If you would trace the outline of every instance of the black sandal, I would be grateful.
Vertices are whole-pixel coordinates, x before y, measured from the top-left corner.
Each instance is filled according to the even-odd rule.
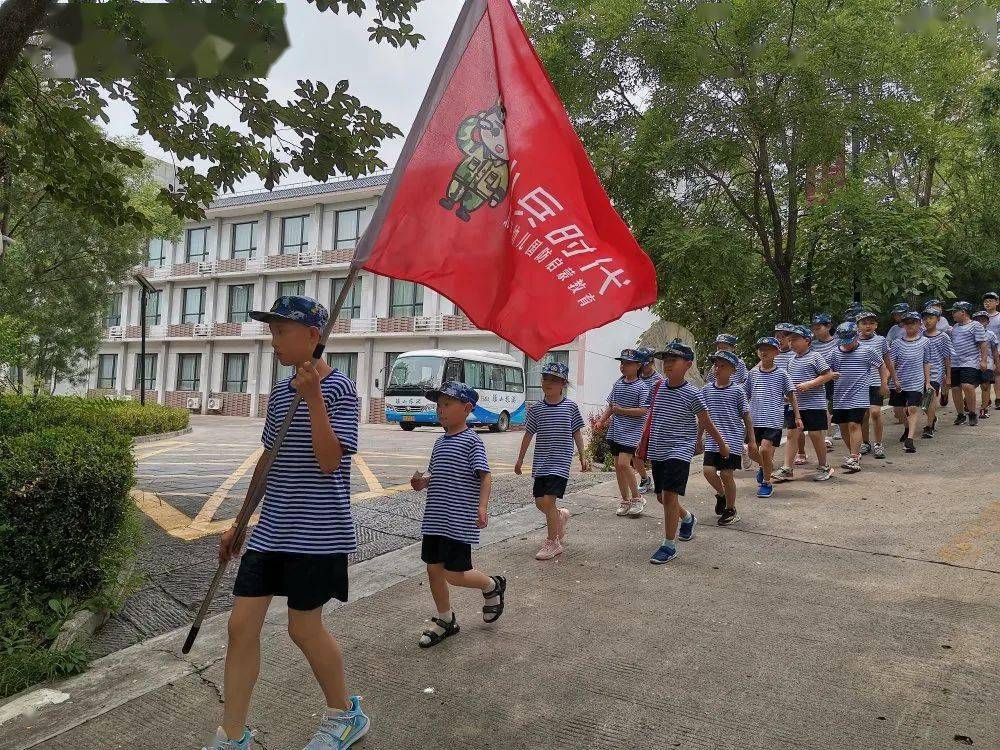
[[[422,639],[417,644],[422,648],[429,648],[441,642],[450,636],[456,634],[460,631],[460,627],[457,623],[457,616],[453,613],[451,622],[446,622],[439,618],[435,617],[431,618],[432,622],[445,630],[440,634],[432,630],[425,630],[422,635],[427,637],[429,641],[425,643]]]
[[[504,611],[504,594],[507,582],[503,576],[490,576],[495,584],[493,590],[482,593],[485,599],[499,597],[499,603],[492,605],[483,605],[483,617],[485,623],[492,623],[498,620]]]

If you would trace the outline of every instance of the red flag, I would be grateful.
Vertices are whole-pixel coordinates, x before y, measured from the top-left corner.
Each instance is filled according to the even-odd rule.
[[[509,0],[467,0],[443,55],[388,186],[357,249],[354,264],[383,275],[415,281],[434,289],[457,304],[477,327],[493,331],[537,360],[553,347],[656,300],[655,269],[612,206]]]

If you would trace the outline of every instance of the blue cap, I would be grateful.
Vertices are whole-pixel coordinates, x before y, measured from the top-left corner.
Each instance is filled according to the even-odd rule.
[[[941,314],[941,308],[935,305],[929,305],[925,306],[921,313],[921,317],[932,317],[930,316],[939,317]]]
[[[464,403],[475,405],[478,401],[479,395],[477,391],[464,383],[459,381],[448,381],[442,385],[440,389],[432,390],[426,392],[425,396],[429,401],[437,402],[440,396],[448,396],[456,399]]]
[[[922,309],[926,310],[927,308],[932,307],[939,307],[943,304],[941,300],[936,298],[932,298],[927,300],[923,303]]]
[[[984,318],[989,319],[989,313],[985,310],[981,310],[974,313],[972,317],[975,318]]]
[[[715,343],[724,343],[731,346],[735,347],[738,343],[738,338],[731,334],[725,333],[721,333],[716,336]]]
[[[727,350],[719,350],[708,356],[708,360],[711,361],[722,360],[731,365],[735,369],[738,365],[738,358],[735,353]]]
[[[850,304],[845,310],[845,314],[855,314],[863,310],[864,306],[859,302],[855,301]]]
[[[807,327],[803,325],[797,325],[788,333],[799,336],[811,341],[813,337],[812,331]]]
[[[836,332],[837,337],[842,342],[851,343],[859,338],[859,330],[856,323],[852,322],[844,322],[837,327]]]
[[[878,318],[878,314],[873,311],[869,310],[861,310],[857,315],[855,319],[856,323],[868,318]]]
[[[637,354],[641,355],[643,364],[647,364],[652,362],[653,358],[654,350],[649,347],[644,346],[638,348],[635,350]]]
[[[290,321],[323,330],[329,319],[329,313],[324,306],[312,298],[301,296],[281,296],[273,304],[270,311],[250,311],[249,318],[266,323]]]
[[[798,327],[793,323],[782,322],[775,325],[774,330],[786,333],[794,333]]]
[[[895,304],[890,311],[891,314],[902,314],[910,311],[910,308],[909,304],[905,302]]]
[[[669,343],[665,349],[656,352],[654,356],[661,359],[665,359],[671,357],[675,357],[690,361],[694,361],[694,353],[691,348],[678,339]]]
[[[911,310],[904,313],[901,317],[901,322],[916,322],[921,320],[921,315],[915,311]]]
[[[635,349],[623,349],[618,357],[614,359],[623,362],[631,362],[642,363],[645,361],[640,351]]]
[[[1000,301],[1000,295],[995,291],[989,291],[984,294],[983,300],[990,299],[996,300]]]
[[[832,324],[833,320],[831,315],[828,313],[817,313],[812,318],[812,324]]]
[[[550,375],[558,377],[568,382],[569,377],[569,370],[568,366],[562,363],[554,361],[550,361],[545,363],[541,370],[541,375]]]
[[[770,346],[776,349],[780,349],[780,343],[777,338],[765,336],[758,339],[755,343],[755,348],[758,348],[762,346]]]
[[[969,302],[965,301],[955,301],[951,306],[948,311],[964,311],[971,315],[973,310],[973,306]]]

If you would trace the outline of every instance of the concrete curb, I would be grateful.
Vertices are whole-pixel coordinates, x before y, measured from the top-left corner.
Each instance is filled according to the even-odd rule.
[[[5,737],[0,740],[0,750],[27,750],[40,746],[57,736],[139,697],[194,673],[200,673],[223,660],[227,641],[228,611],[206,619],[191,655],[181,655],[181,647],[189,629],[185,626],[96,660],[86,672],[63,681],[35,687],[14,696],[0,706],[0,726]],[[350,568],[351,591],[348,605],[399,584],[424,571],[424,564],[420,559],[420,541],[392,552],[357,564]],[[545,520],[532,505],[490,520],[492,524],[482,532],[481,548],[543,528]],[[566,497],[567,504],[581,512],[592,512],[596,498],[618,493],[614,482],[606,482]],[[278,605],[269,611],[260,637],[263,643],[287,627],[287,609]]]
[[[192,428],[189,424],[189,426],[180,430],[164,433],[149,435],[139,436],[132,438],[132,444],[137,445],[167,439],[181,435],[187,434],[192,431]]]
[[[49,651],[65,651],[82,641],[89,639],[110,617],[112,613],[110,609],[99,609],[97,610],[82,610],[78,612],[61,626],[59,634],[50,647]],[[116,597],[122,597],[127,583],[131,579],[135,568],[134,558],[120,571],[114,587],[114,593]]]

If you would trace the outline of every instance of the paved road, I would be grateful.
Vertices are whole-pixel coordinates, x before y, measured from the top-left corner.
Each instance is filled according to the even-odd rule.
[[[537,511],[523,507],[493,520],[476,557],[480,568],[509,576],[508,610],[496,628],[485,628],[476,613],[483,601],[476,592],[455,596],[462,633],[428,652],[415,647],[432,607],[415,544],[360,563],[352,569],[352,604],[328,608],[325,620],[344,645],[351,688],[363,695],[374,726],[362,746],[370,750],[443,747],[564,750],[632,748],[718,750],[941,750],[965,747],[1000,749],[1000,463],[993,459],[1000,444],[1000,414],[977,428],[945,428],[911,457],[891,442],[888,462],[821,485],[804,479],[780,487],[771,500],[756,500],[745,474],[740,482],[741,523],[728,529],[713,525],[712,496],[695,468],[686,502],[704,521],[677,560],[657,569],[646,561],[663,533],[656,513],[641,519],[615,518],[615,488],[607,483],[573,495],[568,552],[554,563],[531,559],[543,533]],[[171,750],[199,747],[217,721],[226,633],[226,614],[207,622],[194,654],[181,658],[182,629],[97,662],[88,674],[55,686],[67,700],[0,726],[0,750],[156,747]],[[263,638],[265,657],[251,715],[266,748],[300,748],[312,732],[323,700],[304,661],[288,638],[281,602],[272,607]]]
[[[92,648],[98,657],[190,622],[214,572],[218,534],[229,527],[244,498],[261,448],[260,435],[264,420],[194,416],[191,434],[137,446],[138,458],[136,500],[145,515],[146,543],[140,554],[139,571],[145,579],[140,588],[96,636]],[[431,448],[441,432],[440,428],[421,428],[407,433],[395,426],[363,425],[352,473],[352,494],[360,548],[351,560],[353,564],[408,545],[419,537],[419,521],[423,508],[421,496],[409,489],[409,478],[416,469],[425,469]],[[491,512],[497,516],[530,503],[530,479],[512,474],[523,432],[495,433],[481,430],[496,480]],[[231,606],[230,590],[237,566],[230,566],[211,611],[223,611]],[[580,488],[599,480],[596,476],[577,475],[572,486]]]

